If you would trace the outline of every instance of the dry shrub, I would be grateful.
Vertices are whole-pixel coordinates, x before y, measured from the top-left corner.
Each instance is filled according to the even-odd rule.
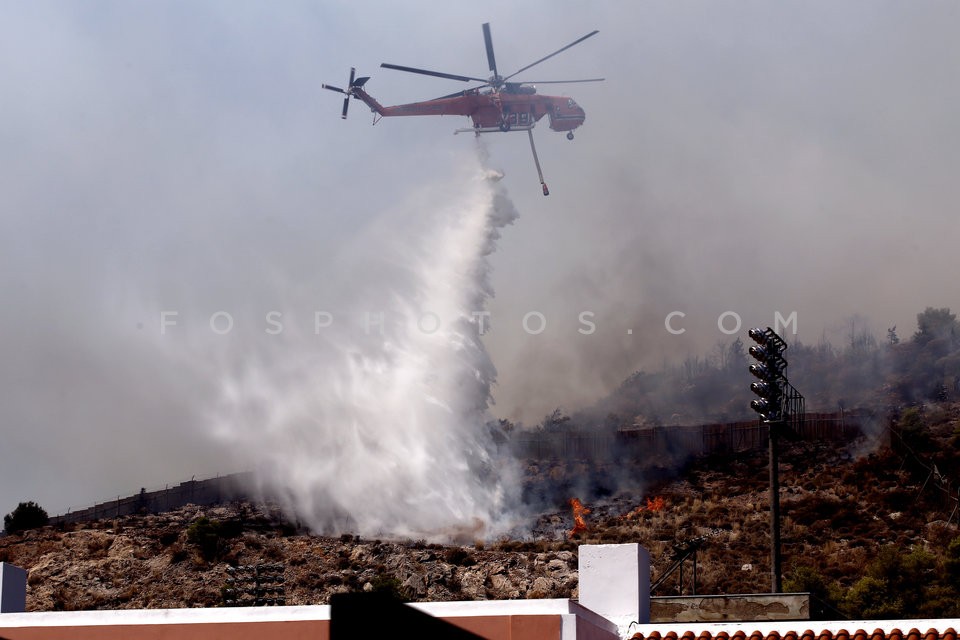
[[[271,541],[264,545],[263,553],[264,557],[275,562],[284,560],[286,556],[285,550],[282,544],[274,541]]]
[[[170,546],[168,550],[170,564],[177,564],[183,562],[189,557],[190,553],[183,545],[178,543]]]
[[[466,567],[476,565],[476,559],[472,554],[462,547],[455,547],[448,549],[444,555],[444,561],[453,565]]]
[[[125,603],[134,599],[138,594],[140,590],[139,586],[130,584],[123,589],[115,596],[114,600],[118,603]]]
[[[180,529],[173,527],[168,527],[160,532],[157,539],[162,546],[167,547],[171,545],[179,539],[180,533]]]
[[[112,544],[112,540],[108,538],[91,538],[86,545],[88,557],[98,559],[106,557],[109,549]]]

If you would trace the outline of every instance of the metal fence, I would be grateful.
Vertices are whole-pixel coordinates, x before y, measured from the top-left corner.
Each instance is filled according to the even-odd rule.
[[[702,455],[763,449],[768,446],[768,426],[756,420],[688,426],[649,426],[598,432],[526,432],[513,435],[514,450],[522,457],[536,459],[591,459],[614,458],[637,455]],[[862,433],[861,425],[868,414],[856,412],[807,413],[804,422],[796,426],[797,434],[801,440],[849,441]]]

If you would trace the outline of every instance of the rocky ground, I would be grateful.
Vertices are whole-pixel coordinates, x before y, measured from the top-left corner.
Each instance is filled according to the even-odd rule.
[[[578,495],[583,501],[581,531],[569,540],[568,532],[575,527],[574,514],[564,498],[547,505],[524,539],[485,540],[463,545],[441,545],[412,540],[368,540],[349,535],[330,537],[310,535],[285,521],[277,510],[240,503],[211,508],[187,507],[171,513],[135,516],[56,528],[48,527],[0,538],[0,559],[29,569],[28,610],[123,608],[207,607],[225,605],[230,567],[264,564],[282,564],[285,605],[326,603],[335,592],[385,589],[410,600],[441,600],[576,597],[578,543],[640,542],[652,553],[655,580],[672,563],[677,546],[700,538],[697,593],[767,592],[770,587],[768,469],[765,451],[695,460],[675,477],[643,489]],[[928,424],[923,438],[890,447],[880,441],[833,444],[788,443],[782,459],[783,564],[786,581],[812,571],[836,594],[850,589],[865,575],[882,547],[922,548],[939,559],[960,535],[954,502],[943,492],[923,461],[957,466],[958,412],[951,408]],[[593,473],[611,462],[543,461],[528,464],[529,481]],[[680,592],[679,576],[673,574],[655,594]],[[692,588],[689,563],[682,589],[687,594]]]
[[[390,590],[410,600],[567,597],[577,592],[576,545],[565,541],[525,543],[475,543],[468,546],[445,546],[418,541],[367,540],[347,535],[336,538],[309,535],[295,531],[272,512],[243,503],[211,508],[189,507],[166,514],[127,517],[57,530],[50,527],[0,539],[0,557],[29,570],[28,610],[222,606],[230,567],[269,563],[283,565],[285,604],[325,604],[333,593],[358,590]],[[217,541],[209,547],[190,534],[192,524],[202,517],[213,523],[238,523],[216,534]]]

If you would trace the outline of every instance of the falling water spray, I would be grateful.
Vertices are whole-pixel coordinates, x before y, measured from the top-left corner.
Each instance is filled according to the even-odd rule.
[[[269,355],[252,359],[223,381],[221,401],[215,416],[218,434],[235,447],[243,463],[255,467],[265,496],[280,500],[317,533],[348,532],[371,536],[405,535],[437,539],[485,537],[511,526],[505,519],[515,500],[510,462],[498,456],[488,411],[496,372],[480,338],[489,320],[484,310],[491,295],[489,259],[501,230],[518,216],[500,181],[502,174],[487,168],[485,149],[479,145],[472,177],[446,201],[433,201],[429,211],[416,213],[427,218],[426,231],[411,239],[417,246],[398,253],[386,285],[372,287],[388,308],[386,312],[353,314],[360,322],[338,319],[317,335],[307,330],[268,350]]]

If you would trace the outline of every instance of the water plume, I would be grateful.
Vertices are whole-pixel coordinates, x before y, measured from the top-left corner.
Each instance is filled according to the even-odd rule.
[[[245,464],[255,466],[265,495],[281,499],[311,530],[332,534],[347,532],[368,536],[413,536],[431,539],[482,538],[510,526],[504,519],[513,501],[507,461],[498,458],[489,408],[496,371],[480,339],[488,321],[483,309],[491,295],[489,259],[502,228],[517,219],[517,213],[499,180],[503,175],[486,167],[485,149],[478,144],[478,157],[469,179],[438,199],[432,190],[420,200],[431,203],[415,213],[408,228],[420,229],[405,239],[397,236],[382,268],[364,273],[350,304],[322,317],[323,330],[285,330],[282,345],[273,344],[223,380],[216,422],[218,434],[233,445]]]

